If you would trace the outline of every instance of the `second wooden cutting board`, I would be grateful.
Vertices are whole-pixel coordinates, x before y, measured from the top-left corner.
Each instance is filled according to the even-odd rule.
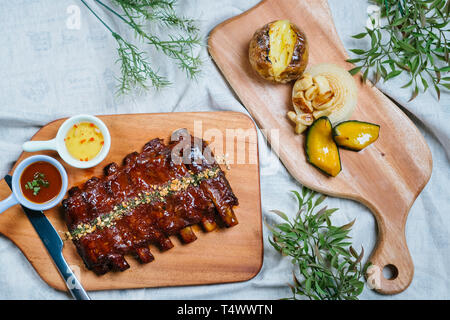
[[[197,113],[140,114],[100,116],[110,130],[112,141],[111,149],[106,159],[96,167],[89,169],[76,169],[62,162],[68,172],[69,180],[69,187],[80,184],[93,176],[102,176],[104,166],[111,162],[121,163],[126,155],[134,151],[141,151],[145,143],[154,138],[161,138],[168,142],[173,131],[182,128],[187,128],[191,134],[209,141],[216,146],[216,157],[221,158],[220,150],[228,154],[229,171],[223,167],[230,184],[240,203],[235,209],[239,224],[231,228],[221,228],[210,233],[204,233],[198,228],[194,228],[198,239],[190,244],[183,244],[175,237],[171,237],[175,247],[165,252],[160,252],[156,247],[150,246],[156,260],[147,264],[140,264],[134,257],[126,256],[131,268],[123,272],[111,272],[99,277],[91,271],[87,270],[71,241],[66,241],[62,253],[86,290],[98,290],[223,283],[249,280],[258,273],[262,265],[263,253],[258,156],[256,130],[252,120],[244,114],[235,112],[202,112]],[[10,239],[19,247],[41,277],[51,286],[60,290],[67,290],[64,283],[45,248],[20,206],[15,206],[0,214],[0,232]],[[67,230],[60,205],[44,213],[61,236]],[[37,132],[31,140],[47,140],[53,138],[64,119],[49,123]],[[11,192],[5,181],[0,180],[0,199],[6,198]],[[62,161],[54,151],[42,152]],[[33,154],[23,153],[17,163]]]
[[[377,291],[386,294],[398,293],[406,289],[412,281],[414,268],[405,239],[405,224],[410,207],[431,176],[432,164],[431,154],[422,135],[408,117],[384,95],[369,84],[364,85],[358,80],[358,106],[351,118],[375,123],[381,126],[380,137],[374,144],[359,153],[341,149],[342,171],[336,178],[327,177],[307,163],[304,151],[304,135],[294,135],[292,124],[286,116],[287,111],[292,109],[291,96],[292,84],[276,85],[261,79],[251,68],[248,57],[248,48],[250,40],[256,30],[272,20],[288,19],[300,27],[306,34],[309,45],[309,65],[320,63],[335,63],[349,70],[353,67],[345,62],[348,57],[335,29],[328,5],[326,0],[305,1],[301,0],[264,0],[250,10],[219,25],[211,32],[209,40],[209,51],[215,62],[238,96],[265,134],[272,147],[291,174],[302,184],[320,192],[334,196],[353,199],[366,205],[375,215],[378,226],[378,244],[370,259],[376,270]],[[396,271],[392,279],[385,279],[380,271],[387,265]]]

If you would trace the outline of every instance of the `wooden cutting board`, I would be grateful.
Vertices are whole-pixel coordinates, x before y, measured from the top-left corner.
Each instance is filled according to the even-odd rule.
[[[86,290],[97,290],[187,285],[233,282],[249,280],[258,273],[262,265],[263,254],[259,170],[256,131],[253,121],[245,114],[234,112],[204,112],[197,113],[140,114],[100,116],[110,130],[112,141],[111,149],[106,159],[96,167],[82,170],[70,167],[63,162],[69,176],[69,187],[80,184],[92,176],[100,176],[104,166],[111,162],[121,163],[123,158],[129,153],[142,150],[145,143],[156,137],[169,141],[171,133],[180,128],[186,128],[195,136],[204,138],[217,146],[216,157],[221,156],[221,149],[225,150],[222,154],[228,153],[229,170],[222,167],[240,203],[235,212],[240,223],[234,227],[206,233],[195,225],[195,232],[199,239],[189,244],[182,244],[177,237],[171,237],[175,247],[165,252],[160,252],[156,247],[150,246],[156,259],[148,264],[140,264],[134,257],[126,256],[131,268],[123,272],[111,272],[101,277],[86,269],[72,242],[66,241],[63,250],[63,254]],[[10,239],[19,247],[43,280],[56,289],[66,290],[65,285],[40,239],[20,207],[14,206],[0,215],[0,232]],[[63,235],[67,230],[60,205],[45,213],[57,231]],[[64,119],[50,123],[37,132],[31,140],[45,140],[53,138]],[[5,181],[0,180],[0,199],[6,198],[11,192]],[[62,162],[56,152],[40,152],[54,157]],[[24,152],[16,163],[34,154]],[[245,154],[246,158],[238,158],[238,149]],[[246,133],[235,136],[233,129]]]
[[[210,33],[209,44],[209,52],[219,68],[244,105],[264,131],[266,137],[290,173],[302,184],[320,192],[334,196],[352,199],[364,204],[372,211],[376,218],[378,226],[378,243],[370,259],[373,264],[381,269],[388,265],[398,273],[390,280],[380,277],[378,292],[386,294],[393,294],[405,290],[413,279],[414,268],[405,237],[405,225],[409,209],[430,178],[432,169],[432,158],[425,140],[410,119],[393,103],[377,89],[368,84],[364,85],[357,81],[359,86],[358,107],[351,118],[381,124],[380,138],[373,145],[358,153],[340,149],[343,171],[335,178],[328,178],[306,162],[304,150],[304,136],[294,134],[292,125],[286,116],[287,111],[292,109],[291,100],[292,84],[282,85],[273,84],[261,79],[251,68],[248,58],[248,46],[253,33],[266,23],[280,19],[289,19],[300,27],[306,34],[309,44],[309,65],[320,63],[335,63],[349,70],[353,66],[345,62],[348,57],[335,29],[327,1],[323,0],[265,0],[247,12],[221,23]]]

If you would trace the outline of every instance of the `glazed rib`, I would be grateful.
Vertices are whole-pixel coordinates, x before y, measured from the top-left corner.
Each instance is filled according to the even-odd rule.
[[[174,150],[176,146],[190,139],[190,149],[179,147],[178,149],[180,153],[179,156],[184,159],[184,165],[196,175],[206,169],[211,169],[220,168],[216,161],[212,152],[206,143],[201,139],[192,137],[185,129],[180,129],[173,135],[173,139],[169,146]],[[209,197],[213,202],[219,215],[220,215],[223,221],[228,227],[236,225],[238,222],[233,210],[233,206],[239,205],[237,197],[234,194],[228,181],[225,176],[224,172],[220,169],[218,176],[201,182],[200,187]],[[187,150],[188,155],[184,154]]]
[[[205,231],[213,231],[216,227],[216,216],[221,217],[222,223],[229,227],[238,223],[231,208],[238,202],[223,172],[215,162],[211,164],[201,163],[197,165],[178,163],[173,161],[171,152],[176,143],[166,146],[161,139],[153,139],[145,145],[141,153],[134,152],[126,156],[122,166],[112,163],[105,167],[103,177],[92,177],[81,186],[72,188],[63,203],[69,234],[87,267],[100,275],[112,270],[127,270],[129,266],[123,255],[134,254],[143,264],[155,260],[149,249],[149,244],[156,244],[162,251],[174,247],[169,236],[177,234],[186,244],[197,239],[191,225],[201,223]],[[205,172],[210,174],[195,182],[195,180]],[[207,146],[201,141],[202,148]]]

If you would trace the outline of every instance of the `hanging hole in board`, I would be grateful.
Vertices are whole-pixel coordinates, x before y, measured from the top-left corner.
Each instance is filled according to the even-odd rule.
[[[391,264],[389,264],[385,266],[382,271],[383,272],[383,276],[388,280],[392,280],[396,279],[398,275],[398,271],[397,267]]]

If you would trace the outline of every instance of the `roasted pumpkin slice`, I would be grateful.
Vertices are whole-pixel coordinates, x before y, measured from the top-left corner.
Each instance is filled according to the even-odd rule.
[[[305,147],[308,162],[327,174],[334,177],[341,171],[341,165],[339,151],[337,146],[333,139],[332,132],[332,125],[328,117],[321,117],[313,122],[307,133]]]
[[[378,139],[379,134],[380,126],[372,123],[364,122],[354,120],[350,120],[341,123],[334,127],[333,132],[333,137],[338,146],[351,150],[355,151],[359,151],[363,149]]]

